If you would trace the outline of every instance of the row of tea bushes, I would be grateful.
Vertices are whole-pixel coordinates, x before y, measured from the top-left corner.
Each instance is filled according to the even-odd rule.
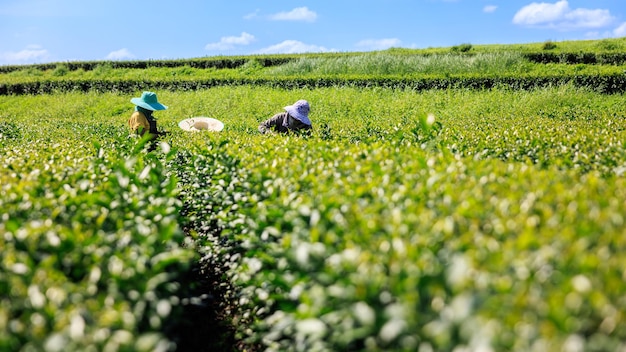
[[[203,69],[219,69],[236,68],[244,65],[249,61],[254,60],[263,66],[270,66],[279,65],[294,59],[293,57],[278,55],[273,56],[245,57],[236,57],[238,56],[207,58],[168,60],[117,61],[74,61],[54,63],[26,65],[10,65],[0,66],[0,73],[8,73],[23,69],[46,70],[53,70],[59,67],[65,67],[71,71],[81,70],[88,71],[100,69],[103,67],[115,69],[143,69],[159,67],[166,67],[171,68],[188,66],[187,67]]]
[[[341,87],[364,88],[382,87],[380,88],[423,90],[468,89],[481,90],[499,88],[521,90],[541,89],[569,85],[592,90],[605,94],[623,93],[626,86],[626,77],[621,69],[607,67],[596,73],[581,73],[577,72],[551,73],[549,68],[544,74],[520,75],[503,75],[493,76],[466,74],[445,76],[437,75],[356,75],[352,74],[330,75],[315,74],[302,76],[266,77],[261,75],[251,76],[236,74],[229,74],[225,77],[205,78],[184,78],[172,77],[161,79],[57,79],[33,79],[22,82],[0,82],[0,95],[48,94],[66,92],[108,92],[131,93],[150,86],[152,90],[192,91],[223,86],[253,86],[292,89]]]
[[[626,180],[590,172],[493,159],[482,160],[455,155],[442,150],[424,150],[418,145],[385,141],[349,144],[292,137],[267,139],[244,137],[233,141],[248,153],[238,155],[249,179],[246,186],[256,202],[238,199],[246,231],[209,250],[209,256],[220,256],[229,269],[227,274],[239,289],[240,334],[272,351],[351,350],[452,350],[460,348],[495,350],[620,350],[626,337],[622,328],[626,312],[624,262],[621,252],[625,247]]]
[[[551,63],[582,64],[618,65],[623,65],[626,61],[626,53],[622,52],[600,52],[596,53],[586,52],[564,52],[556,53],[543,51],[543,52],[523,53],[524,57],[533,62],[542,63],[544,64]]]
[[[72,71],[81,70],[88,71],[95,70],[105,67],[125,69],[142,69],[158,67],[164,67],[173,68],[186,66],[191,68],[210,69],[238,68],[252,61],[256,62],[263,67],[277,66],[303,58],[316,57],[347,57],[365,54],[363,53],[334,53],[310,54],[289,55],[285,54],[269,55],[214,57],[171,60],[142,60],[120,61],[73,61],[41,64],[21,65],[6,65],[0,66],[0,74],[8,73],[24,69],[45,70],[53,70],[63,66]],[[549,63],[583,64],[618,65],[623,65],[626,61],[626,53],[596,49],[584,51],[571,51],[555,52],[531,50],[519,50],[520,54],[530,61],[544,64]],[[433,54],[426,51],[399,49],[391,52],[405,56],[428,56]],[[473,52],[457,52],[453,46],[450,51],[440,51],[448,55],[452,52],[456,55],[470,56],[490,51],[481,49]],[[470,45],[470,49],[474,47]]]
[[[144,156],[133,153],[133,145],[124,134],[117,134],[116,139],[100,141],[101,145],[85,145],[84,141],[49,135],[50,141],[40,139],[29,141],[27,131],[23,135],[12,133],[11,124],[5,124],[0,138],[0,267],[0,351],[162,351],[173,350],[177,343],[168,335],[176,329],[190,289],[186,274],[197,258],[194,250],[185,246],[185,236],[178,224],[181,204],[175,195],[176,180],[169,177],[163,160],[173,157],[163,152]]]

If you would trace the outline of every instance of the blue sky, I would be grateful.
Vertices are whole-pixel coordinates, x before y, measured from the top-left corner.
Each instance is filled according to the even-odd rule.
[[[519,0],[306,0],[299,1],[275,0],[270,1],[250,0],[150,0],[1,0],[0,9],[0,65],[74,61],[168,59],[178,59],[222,55],[246,55],[270,53],[339,52],[383,50],[392,47],[416,48],[445,47],[462,44],[505,44],[626,37],[626,0],[553,0],[541,1]]]

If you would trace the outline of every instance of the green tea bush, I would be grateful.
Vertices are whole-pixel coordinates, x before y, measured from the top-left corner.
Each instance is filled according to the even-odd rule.
[[[593,172],[582,176],[575,170],[537,167],[525,163],[467,159],[444,152],[428,152],[414,145],[390,141],[362,143],[323,142],[286,138],[255,146],[257,153],[245,157],[255,195],[261,195],[251,209],[243,209],[251,233],[240,240],[244,251],[231,267],[230,275],[241,289],[239,317],[253,317],[253,329],[241,324],[241,333],[270,350],[285,351],[318,350],[414,350],[422,348],[441,350],[492,348],[504,350],[560,349],[574,340],[581,349],[620,349],[625,336],[616,327],[626,307],[620,299],[619,249],[610,243],[624,235],[623,178],[607,178]]]
[[[610,39],[606,38],[608,39],[603,39],[599,41],[596,43],[598,48],[603,51],[616,51],[623,50],[625,42],[622,37],[622,39]]]
[[[589,64],[612,65],[623,65],[626,61],[626,53],[622,52],[562,52],[558,53],[554,52],[547,52],[534,52],[524,53],[523,56],[532,62],[544,64],[549,63],[574,64]]]
[[[187,65],[184,66],[180,67],[179,67],[175,69],[171,70],[170,74],[171,76],[180,77],[190,76],[194,75],[197,70]]]
[[[16,123],[10,122],[0,122],[0,140],[7,139],[16,139],[20,138],[20,132],[18,127]]]
[[[175,343],[167,335],[177,324],[175,317],[180,316],[189,283],[182,281],[196,256],[194,250],[184,247],[185,238],[177,222],[180,203],[175,196],[176,180],[167,177],[163,164],[156,155],[136,156],[97,146],[91,155],[82,155],[79,147],[74,154],[70,145],[52,144],[47,148],[40,144],[37,148],[28,143],[2,149],[1,198],[0,245],[3,249],[0,255],[0,350],[88,351],[107,350],[165,351],[175,349]]]
[[[110,62],[103,62],[103,63],[96,65],[93,70],[93,74],[96,76],[107,76],[111,75],[113,68]]]
[[[259,60],[255,59],[250,59],[252,60],[249,60],[243,65],[238,68],[238,71],[242,74],[247,75],[254,74],[259,72],[263,69],[263,65]]]
[[[53,76],[64,76],[68,74],[69,70],[67,66],[63,64],[60,64],[56,66],[52,73]]]
[[[480,53],[475,55],[437,54],[425,56],[421,55],[397,55],[384,52],[375,54],[363,54],[358,56],[302,58],[270,69],[268,73],[277,75],[328,74],[332,75],[343,74],[397,75],[416,74],[437,74],[441,75],[460,74],[469,72],[482,74],[512,72],[526,72],[523,68],[527,65],[521,54],[513,52],[493,53]]]
[[[451,47],[451,51],[454,52],[469,52],[472,48],[473,47],[472,44],[466,43],[458,45],[456,45]]]
[[[553,41],[549,40],[545,42],[544,42],[542,46],[542,50],[552,50],[557,48],[557,46]]]

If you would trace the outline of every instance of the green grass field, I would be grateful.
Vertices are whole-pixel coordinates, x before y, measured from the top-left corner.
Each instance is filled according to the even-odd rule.
[[[199,69],[188,67],[125,69],[102,63],[98,69],[57,72],[31,67],[0,74],[0,86],[47,81],[52,89],[44,94],[0,94],[0,351],[236,351],[460,351],[616,351],[626,348],[625,318],[626,260],[621,254],[626,247],[626,121],[622,93],[608,94],[569,78],[579,74],[620,76],[621,65],[532,63],[518,53],[543,50],[540,45],[473,47],[474,57],[451,56],[440,49],[426,59],[397,48],[383,53],[304,56],[280,65],[261,66],[256,56],[239,68]],[[386,77],[447,75],[439,65],[451,67],[450,58],[459,69],[450,73],[472,78],[526,75],[533,70],[565,78],[556,84],[524,89],[503,84],[493,88],[421,89],[354,86],[346,75]],[[145,153],[143,141],[130,137],[126,124],[134,106],[128,101],[143,90],[154,90],[169,110],[156,112],[160,127],[171,132],[155,152]],[[258,134],[257,125],[300,98],[311,102],[312,137]],[[275,84],[221,84],[205,89],[153,89],[152,82],[204,79],[217,77],[278,79]],[[557,44],[555,51],[622,52],[623,39]],[[178,121],[195,116],[210,116],[225,122],[224,131],[191,133],[178,129]],[[146,80],[137,90],[67,89],[69,81],[99,82],[112,79],[120,82]],[[322,76],[335,80],[328,86],[289,85],[291,79]],[[477,66],[478,54],[488,59]]]

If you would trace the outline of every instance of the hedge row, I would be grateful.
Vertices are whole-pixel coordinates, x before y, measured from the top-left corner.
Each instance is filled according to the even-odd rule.
[[[14,65],[0,66],[0,74],[21,70],[27,68],[42,70],[52,70],[60,65],[64,65],[71,71],[82,69],[89,72],[99,66],[106,65],[116,69],[142,69],[154,67],[165,67],[169,68],[187,66],[194,68],[206,69],[211,68],[220,69],[237,68],[252,60],[259,62],[264,67],[270,67],[284,64],[304,56],[302,55],[277,55],[275,56],[241,56],[210,58],[202,58],[171,60],[148,60],[126,61],[90,61],[62,62],[28,65]],[[545,64],[550,63],[581,64],[590,64],[621,65],[626,62],[626,53],[622,52],[613,53],[569,52],[556,53],[552,52],[531,52],[521,54],[527,59],[532,62]],[[475,53],[457,53],[461,55],[472,55]],[[347,53],[336,53],[342,56],[351,55]],[[428,53],[415,55],[432,55]],[[307,54],[307,56],[315,56],[315,54]]]
[[[60,65],[64,65],[68,70],[72,71],[81,69],[86,71],[90,71],[100,66],[105,65],[115,69],[140,69],[165,67],[169,68],[187,66],[194,68],[206,69],[210,68],[221,69],[237,68],[243,65],[250,60],[255,60],[265,67],[269,67],[283,64],[294,59],[293,57],[257,57],[249,56],[247,57],[234,57],[209,59],[205,58],[201,59],[173,60],[154,60],[132,61],[113,61],[63,62],[28,65],[16,65],[0,66],[0,73],[8,73],[28,68],[43,70],[52,70],[56,68]]]
[[[549,52],[534,52],[530,53],[524,53],[523,56],[530,61],[543,64],[552,63],[577,64],[592,64],[615,65],[623,65],[626,61],[626,53],[622,52],[612,53],[600,53],[580,52],[576,53],[570,52],[557,53]]]
[[[623,93],[626,87],[626,75],[611,73],[610,74],[590,75],[524,76],[510,76],[490,77],[469,75],[453,77],[406,77],[390,76],[386,77],[365,75],[302,77],[272,78],[251,78],[247,77],[233,78],[218,78],[195,80],[74,80],[54,81],[48,80],[10,84],[0,84],[0,95],[49,94],[55,92],[77,91],[82,92],[92,91],[101,92],[133,92],[147,88],[175,91],[186,91],[204,89],[220,86],[229,86],[252,85],[294,89],[307,87],[316,88],[344,86],[357,87],[379,87],[401,89],[423,90],[438,89],[488,89],[499,87],[525,90],[570,84],[580,87],[587,87],[604,94]]]

